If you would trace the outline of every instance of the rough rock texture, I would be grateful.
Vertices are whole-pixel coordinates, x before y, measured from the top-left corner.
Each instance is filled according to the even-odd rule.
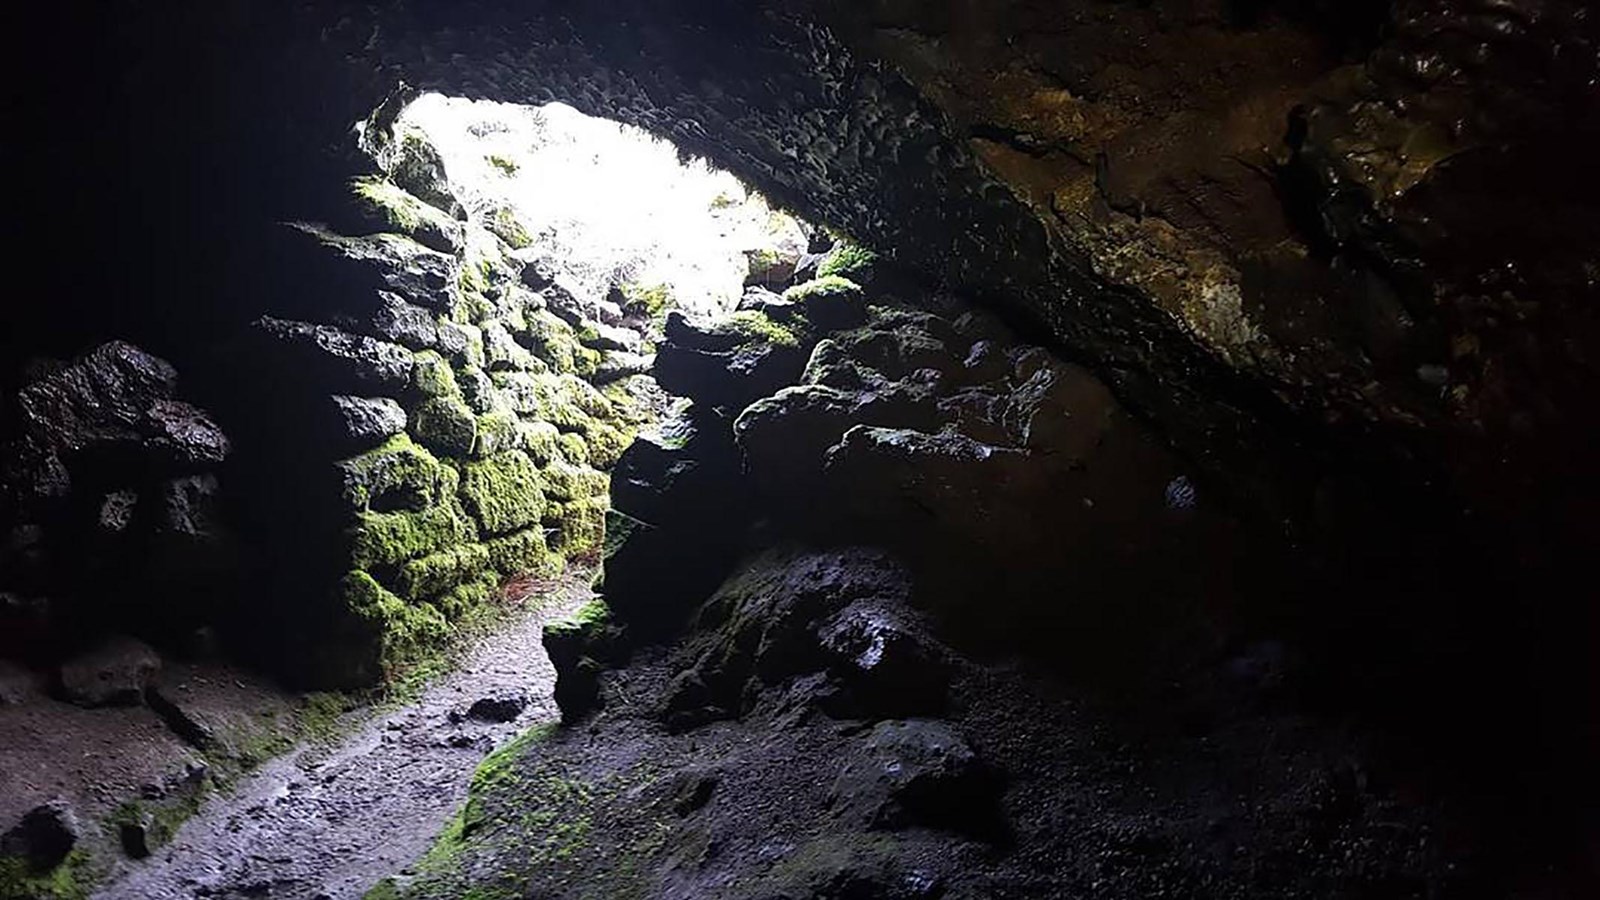
[[[642,415],[626,380],[613,379],[605,391],[587,379],[610,352],[583,346],[582,334],[623,331],[607,347],[638,346],[636,333],[575,314],[571,324],[547,311],[557,291],[528,288],[521,259],[478,218],[461,210],[423,132],[392,125],[383,108],[366,121],[359,138],[378,169],[345,187],[341,195],[354,212],[331,209],[333,222],[392,230],[349,237],[327,226],[296,224],[277,245],[284,271],[298,275],[315,305],[289,297],[278,306],[293,318],[261,317],[241,345],[255,372],[231,410],[249,430],[247,513],[271,563],[271,592],[290,599],[282,612],[259,611],[255,620],[264,661],[301,684],[355,686],[398,677],[423,660],[477,613],[504,579],[558,575],[566,561],[595,554],[602,539],[607,475]],[[447,227],[425,209],[450,217]]]
[[[57,662],[60,655],[118,630],[168,642],[228,612],[233,572],[232,539],[219,512],[221,489],[216,472],[230,454],[233,445],[209,412],[177,398],[178,372],[170,363],[126,342],[114,341],[97,346],[70,361],[34,367],[29,382],[0,401],[6,413],[0,435],[0,532],[6,535],[0,546],[0,654],[37,662]]]

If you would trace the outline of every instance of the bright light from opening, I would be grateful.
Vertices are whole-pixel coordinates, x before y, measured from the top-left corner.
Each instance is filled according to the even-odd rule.
[[[587,116],[561,103],[534,108],[427,94],[406,108],[401,119],[424,130],[442,155],[449,178],[458,196],[476,214],[507,206],[535,242],[518,256],[556,259],[589,290],[601,294],[614,283],[669,286],[679,305],[691,311],[729,310],[738,302],[747,270],[746,253],[770,248],[803,253],[808,239],[801,225],[743,186],[734,176],[711,168],[704,160],[681,161],[676,147],[639,129]]]

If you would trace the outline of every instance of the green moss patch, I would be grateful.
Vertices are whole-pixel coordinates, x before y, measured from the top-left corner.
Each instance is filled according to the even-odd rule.
[[[87,850],[80,848],[71,853],[58,867],[47,873],[33,873],[25,860],[11,856],[0,856],[0,900],[86,900],[103,874],[94,866]]]
[[[502,535],[525,528],[540,521],[544,511],[545,501],[537,471],[529,456],[518,450],[509,450],[487,459],[466,465],[463,470],[460,489],[463,502],[488,535]]]
[[[413,369],[413,387],[421,396],[430,398],[462,396],[451,365],[439,353],[430,350],[420,352],[415,355],[415,365]]]
[[[433,452],[450,456],[467,456],[473,451],[477,438],[478,421],[464,400],[457,396],[435,396],[424,401],[411,413],[411,431],[417,440]]]
[[[426,450],[414,443],[408,435],[402,434],[392,438],[383,445],[362,455],[336,464],[343,483],[343,500],[353,512],[367,511],[422,510],[436,505],[455,491],[456,474]]]
[[[819,263],[816,276],[820,279],[835,277],[847,279],[859,283],[866,283],[879,260],[878,255],[872,251],[849,241],[842,241]]]
[[[858,301],[864,298],[864,292],[860,285],[844,277],[834,276],[820,277],[788,289],[783,294],[784,299],[799,302],[813,301],[819,298]]]
[[[437,552],[451,546],[476,539],[476,530],[472,522],[452,503],[446,503],[418,512],[362,513],[357,525],[348,532],[351,548],[350,558],[354,568],[365,569],[392,568],[410,560]]]
[[[528,575],[543,578],[553,578],[560,574],[564,567],[564,559],[548,547],[544,529],[539,525],[504,537],[488,542],[489,563],[493,568],[509,577]]]
[[[483,544],[467,543],[401,565],[395,580],[396,592],[405,599],[415,601],[436,596],[477,578],[489,564],[489,551]]]

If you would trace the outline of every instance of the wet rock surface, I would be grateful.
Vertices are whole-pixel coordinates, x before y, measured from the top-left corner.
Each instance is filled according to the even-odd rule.
[[[228,793],[208,799],[189,820],[146,858],[131,852],[94,896],[110,899],[133,896],[177,900],[201,896],[240,900],[253,897],[356,900],[377,881],[419,856],[463,801],[474,767],[485,755],[520,732],[556,719],[555,706],[548,698],[554,674],[538,645],[540,630],[547,619],[567,614],[586,599],[587,590],[576,577],[513,616],[504,629],[484,638],[463,657],[457,670],[423,689],[413,701],[371,715],[359,709],[346,715],[336,734],[266,761],[239,779]],[[462,714],[493,697],[494,715]],[[137,819],[119,837],[138,846]]]

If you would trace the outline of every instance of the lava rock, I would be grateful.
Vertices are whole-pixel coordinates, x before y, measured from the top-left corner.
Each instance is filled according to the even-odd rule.
[[[61,864],[77,845],[80,835],[77,819],[70,807],[64,800],[53,800],[26,813],[18,823],[0,838],[0,855],[24,859],[34,873],[49,872]]]
[[[340,453],[352,453],[378,446],[387,439],[405,430],[408,422],[405,412],[395,400],[387,398],[367,398],[337,395],[330,398],[326,430],[330,440],[337,446]]]
[[[89,707],[138,704],[162,664],[159,657],[148,645],[130,637],[114,637],[97,647],[62,664],[59,671],[58,688],[63,698],[77,705]]]
[[[409,302],[397,294],[387,290],[376,292],[377,303],[374,309],[357,324],[349,325],[350,330],[369,333],[375,337],[416,350],[441,349],[441,330],[434,314],[427,309]]]
[[[558,673],[553,695],[566,723],[577,721],[601,704],[599,676],[606,664],[615,664],[625,660],[628,650],[626,630],[612,618],[610,608],[602,601],[596,600],[587,604],[572,616],[546,625],[542,637],[542,643]]]
[[[870,827],[891,829],[919,825],[938,827],[995,840],[1005,832],[998,804],[1001,782],[980,760],[963,738],[943,721],[920,719],[884,721],[879,723],[843,763],[832,792],[835,805],[847,816],[861,816]]]
[[[653,374],[663,389],[707,405],[736,411],[784,387],[795,383],[802,373],[808,352],[798,339],[759,313],[736,313],[734,319],[710,323],[694,322],[677,311],[668,314],[665,326],[666,343],[658,348]]]
[[[604,356],[591,379],[598,385],[604,385],[633,376],[648,374],[654,365],[654,356],[625,352],[611,352]]]
[[[420,128],[402,126],[379,160],[396,184],[418,198],[456,218],[464,218],[464,208],[454,192],[447,174],[443,156]]]
[[[163,690],[159,684],[152,684],[144,694],[150,707],[174,734],[197,749],[207,750],[216,745],[216,734],[200,717],[185,708],[175,691]]]
[[[0,592],[0,656],[15,659],[37,660],[51,649],[54,643],[55,621],[55,605],[50,599],[9,592]]]
[[[484,697],[477,700],[470,706],[467,713],[468,717],[476,720],[499,723],[511,722],[521,715],[528,705],[528,698],[524,695],[505,695],[507,696]]]
[[[948,666],[939,649],[910,624],[907,612],[874,600],[855,602],[820,626],[820,643],[830,656],[830,669],[837,674],[845,689],[823,701],[823,710],[836,717],[899,717],[936,715],[946,707],[949,678]]]
[[[137,443],[149,433],[148,413],[157,401],[171,398],[176,388],[177,372],[170,364],[126,342],[113,341],[93,349],[62,370],[23,388],[17,396],[19,423],[25,434],[39,446],[55,453],[74,452],[99,444]]]
[[[361,335],[351,334],[329,326],[264,317],[254,323],[255,332],[265,339],[270,352],[277,357],[275,366],[300,381],[324,389],[366,391],[397,396],[409,386],[414,362],[411,352],[402,347]]]
[[[230,442],[219,426],[202,410],[180,400],[156,400],[146,414],[151,434],[146,444],[177,466],[184,467],[215,465],[224,461],[231,449]]]
[[[131,859],[140,860],[148,858],[152,852],[150,831],[153,819],[148,813],[142,813],[138,821],[127,821],[119,823],[118,828],[119,841],[126,855]]]
[[[716,719],[739,716],[761,690],[797,676],[823,671],[830,659],[817,632],[819,624],[855,601],[874,597],[887,604],[903,604],[909,595],[909,575],[897,562],[877,551],[858,547],[822,552],[782,546],[756,557],[728,579],[696,613],[693,637],[679,653],[684,662],[669,688],[664,713],[670,730],[681,730]]]

